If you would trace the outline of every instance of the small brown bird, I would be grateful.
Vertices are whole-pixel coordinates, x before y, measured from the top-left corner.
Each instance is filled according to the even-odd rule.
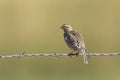
[[[70,49],[74,51],[73,52],[68,54],[70,56],[75,55],[79,55],[79,53],[82,53],[83,55],[83,59],[85,64],[88,64],[87,55],[86,48],[85,47],[84,40],[82,36],[82,35],[77,32],[73,30],[71,26],[67,24],[63,24],[61,27],[62,30],[63,28],[64,34],[64,39]]]

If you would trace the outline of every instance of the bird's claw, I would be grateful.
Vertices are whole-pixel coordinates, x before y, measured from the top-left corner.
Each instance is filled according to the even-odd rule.
[[[80,53],[76,53],[72,54],[74,53],[69,53],[68,56],[70,57],[74,56],[78,56],[79,54]]]

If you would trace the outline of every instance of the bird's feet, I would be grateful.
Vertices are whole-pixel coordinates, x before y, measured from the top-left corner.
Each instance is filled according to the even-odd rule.
[[[73,53],[69,53],[68,55],[70,58],[75,55]]]
[[[80,55],[79,54],[78,52],[76,53],[71,52],[71,53],[68,54],[69,57],[76,56]]]
[[[77,53],[79,52],[75,53],[76,57],[78,57],[79,53]]]

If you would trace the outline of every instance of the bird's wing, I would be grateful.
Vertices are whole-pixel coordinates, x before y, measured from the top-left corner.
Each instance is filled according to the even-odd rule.
[[[69,32],[72,33],[70,35],[74,42],[74,45],[79,48],[83,47],[82,46],[81,43],[82,45],[82,36],[77,32],[73,31]]]
[[[74,31],[70,31],[69,33],[65,33],[64,36],[66,42],[71,49],[71,47],[76,50],[78,49],[85,48],[84,41],[82,37],[79,33]]]
[[[80,33],[74,31],[76,34],[77,37],[78,35],[77,39],[79,43],[80,46],[81,44],[81,48],[85,49],[85,46],[84,39]]]

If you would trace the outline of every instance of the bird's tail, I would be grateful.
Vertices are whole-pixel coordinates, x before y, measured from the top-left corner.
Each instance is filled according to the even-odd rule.
[[[85,64],[88,64],[87,54],[84,50],[83,55],[83,59]]]

